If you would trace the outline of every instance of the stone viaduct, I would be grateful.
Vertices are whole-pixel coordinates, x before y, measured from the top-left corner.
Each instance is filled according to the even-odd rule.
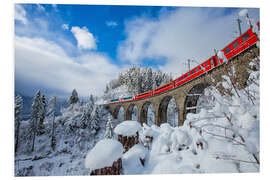
[[[138,110],[138,121],[141,123],[147,123],[147,113],[149,105],[152,104],[154,108],[155,118],[155,124],[159,126],[161,124],[167,122],[167,108],[169,102],[173,97],[175,101],[178,108],[178,124],[179,126],[183,125],[185,119],[188,112],[196,112],[196,109],[191,109],[187,107],[195,107],[199,98],[198,94],[202,94],[205,88],[209,86],[216,85],[217,81],[218,82],[223,80],[221,76],[229,72],[233,66],[235,70],[235,76],[238,81],[238,90],[244,87],[249,75],[246,67],[247,67],[249,63],[254,57],[259,56],[259,48],[253,46],[238,55],[232,59],[227,63],[225,63],[214,69],[182,85],[170,90],[151,97],[146,98],[138,100],[127,102],[123,102],[112,104],[104,104],[104,106],[112,115],[117,120],[118,112],[122,106],[124,110],[124,120],[131,120],[132,116],[133,108],[136,106]],[[213,77],[216,80],[213,83]]]

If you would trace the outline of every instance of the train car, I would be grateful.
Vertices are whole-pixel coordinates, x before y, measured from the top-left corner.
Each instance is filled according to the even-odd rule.
[[[133,97],[131,96],[127,97],[122,98],[122,101],[126,101],[125,102],[133,100]]]
[[[119,100],[119,98],[114,99],[110,100],[111,103],[118,102]]]
[[[228,60],[240,53],[247,49],[249,47],[255,44],[258,40],[257,36],[256,35],[252,30],[251,28],[248,30],[243,34],[235,40],[225,47],[222,51]]]
[[[135,100],[144,98],[152,96],[152,92],[151,94],[152,91],[150,91],[136,95],[135,96]]]
[[[170,89],[174,88],[174,84],[173,81],[170,82],[164,85],[153,90],[153,95],[155,95],[161,93]]]

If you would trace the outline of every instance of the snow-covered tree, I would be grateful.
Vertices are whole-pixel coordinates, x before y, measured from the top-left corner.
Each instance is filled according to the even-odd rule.
[[[153,80],[152,75],[153,77],[152,68],[148,68],[147,71],[146,79],[147,89],[146,91],[152,90],[153,88]]]
[[[41,114],[39,122],[39,132],[42,133],[43,133],[44,125],[43,126],[46,115],[46,98],[44,94],[41,95],[41,99],[40,103],[41,101],[40,108],[41,112],[40,112]]]
[[[143,68],[141,71],[141,89],[140,87],[141,92],[145,92],[148,91],[149,86],[147,80],[147,68]]]
[[[55,130],[56,126],[55,122],[56,104],[56,96],[54,96],[49,100],[48,105],[48,114],[51,116],[52,120],[52,126],[51,141],[51,147],[54,151],[55,149],[56,143]]]
[[[21,96],[19,95],[18,94],[15,98],[15,106],[14,104],[15,110],[14,109],[15,115],[15,152],[17,152],[19,144],[19,138],[20,128],[20,124],[22,112],[23,104],[23,100]]]
[[[113,137],[113,127],[111,122],[111,118],[109,117],[107,122],[106,125],[106,129],[104,137],[108,139],[112,139]]]
[[[80,126],[80,127],[84,129],[85,128],[88,126],[91,119],[91,115],[94,107],[94,99],[93,95],[90,95],[89,99],[87,103],[83,108],[83,113],[81,117]]]
[[[96,134],[97,132],[100,128],[101,111],[101,107],[99,106],[95,106],[95,107],[93,111],[91,116],[91,120],[89,125],[89,129],[90,129],[92,134]]]
[[[127,87],[128,92],[131,97],[134,94],[142,93],[153,89],[157,87],[167,83],[172,80],[172,76],[165,73],[164,73],[160,70],[157,71],[159,72],[153,72],[152,68],[141,68],[135,65],[130,68],[125,71],[126,72],[119,73],[118,79],[111,80],[107,86],[105,90],[105,94],[109,94],[115,89],[119,88],[120,86],[125,87],[123,86]],[[107,97],[109,96],[104,95]]]
[[[32,139],[32,146],[31,150],[34,151],[35,141],[36,136],[38,132],[38,127],[41,117],[42,113],[41,98],[41,94],[39,90],[36,94],[32,104],[32,109],[30,121],[29,134]]]
[[[78,94],[75,88],[72,92],[71,98],[70,96],[68,103],[69,103],[69,105],[77,103],[79,101]]]

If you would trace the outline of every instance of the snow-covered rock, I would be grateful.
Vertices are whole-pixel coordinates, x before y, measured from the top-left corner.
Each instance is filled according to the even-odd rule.
[[[128,120],[126,121],[125,121],[117,125],[114,130],[114,133],[118,135],[129,136],[135,136],[137,131],[138,133],[141,129],[141,126],[139,122],[135,121]]]
[[[86,157],[85,162],[85,167],[90,169],[90,171],[93,170],[98,169],[109,166],[112,166],[113,162],[120,158],[122,155],[124,151],[123,147],[121,143],[115,140],[109,139],[104,139],[100,141],[99,141],[92,150],[90,150]]]

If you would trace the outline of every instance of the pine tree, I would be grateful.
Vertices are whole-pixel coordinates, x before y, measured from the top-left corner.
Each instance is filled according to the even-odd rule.
[[[38,127],[39,127],[39,133],[41,134],[43,133],[44,125],[43,127],[45,116],[46,118],[46,104],[47,106],[46,102],[46,98],[45,95],[42,95],[41,98],[41,105],[40,103],[41,107],[40,106],[41,110],[41,115]]]
[[[147,76],[147,69],[145,68],[143,68],[141,72],[141,76],[140,74],[141,78],[141,92],[145,92],[148,91],[148,87]]]
[[[162,85],[162,79],[163,81],[162,75],[162,71],[159,69],[156,75],[156,83],[157,87],[158,87]]]
[[[89,127],[91,131],[92,134],[96,134],[100,127],[99,128],[99,124],[101,116],[101,111],[100,106],[96,106],[93,112],[92,113],[90,124],[90,127]]]
[[[151,67],[147,69],[146,84],[147,82],[147,91],[154,89],[153,88],[153,80],[152,75],[153,77],[152,68]]]
[[[17,152],[19,144],[19,134],[20,126],[21,116],[23,105],[23,100],[21,96],[19,95],[17,95],[15,99],[15,112],[14,110],[15,114],[15,152]]]
[[[42,108],[41,107],[41,95],[40,91],[38,91],[35,96],[34,100],[32,104],[32,111],[31,115],[30,124],[29,133],[32,139],[32,151],[33,153],[34,149],[36,135],[38,131],[38,124],[40,121]]]
[[[79,101],[78,94],[75,88],[72,92],[72,94],[69,100],[69,105],[77,103]]]
[[[109,116],[107,123],[106,122],[106,127],[105,136],[104,137],[108,139],[112,139],[113,137],[113,128],[111,123],[111,119]]]
[[[49,101],[48,105],[49,107],[48,113],[52,118],[52,128],[51,143],[51,147],[54,151],[55,149],[56,143],[55,130],[56,126],[55,128],[55,121],[56,105],[56,96],[53,96]]]
[[[91,119],[91,115],[93,111],[95,103],[95,101],[93,95],[90,95],[89,99],[87,103],[84,107],[83,109],[83,113],[80,120],[80,127],[84,129],[85,128],[88,126]]]

